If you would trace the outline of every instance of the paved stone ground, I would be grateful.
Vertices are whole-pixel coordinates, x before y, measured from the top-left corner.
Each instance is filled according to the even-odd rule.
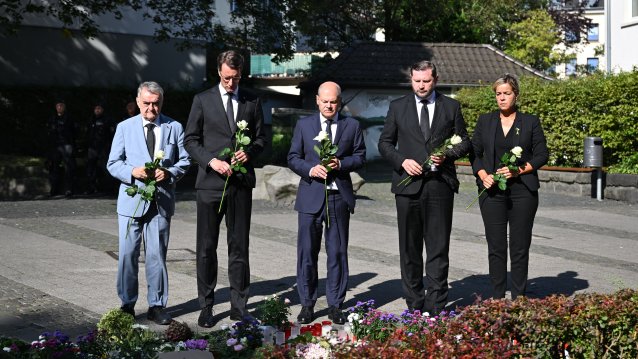
[[[0,334],[33,340],[43,331],[59,329],[72,336],[85,334],[108,309],[120,307],[115,288],[117,248],[117,232],[114,197],[102,197],[10,202],[0,203]],[[529,278],[530,297],[542,297],[555,294],[571,295],[584,292],[612,292],[623,287],[638,287],[638,207],[624,203],[541,193],[540,207],[535,224]],[[349,252],[350,286],[345,305],[352,306],[359,300],[375,299],[382,310],[400,313],[404,306],[399,278],[397,229],[394,203],[386,176],[369,172],[362,175],[369,181],[360,190],[356,213],[352,216]],[[279,293],[293,301],[291,320],[298,314],[299,306],[295,288],[296,214],[289,203],[254,201],[251,229],[251,297],[248,308],[254,309],[266,295]],[[479,210],[476,206],[466,212],[465,207],[476,193],[475,186],[463,183],[460,194],[456,196],[451,248],[450,287],[450,307],[471,304],[479,296],[489,297],[489,280],[487,276],[487,252]],[[195,331],[198,312],[195,275],[195,234],[196,222],[194,192],[187,186],[181,186],[176,214],[173,220],[168,260],[170,283],[169,310],[176,320],[187,322]],[[215,314],[220,324],[229,321],[229,298],[225,240],[219,243],[220,275],[216,298]],[[140,270],[140,297],[136,310],[138,322],[148,324],[143,266]],[[322,250],[320,261],[320,296],[324,290],[325,258]],[[327,315],[327,305],[322,295],[316,307],[320,320]]]

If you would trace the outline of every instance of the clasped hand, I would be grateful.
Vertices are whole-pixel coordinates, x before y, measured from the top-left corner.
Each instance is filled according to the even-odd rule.
[[[511,170],[507,167],[502,167],[498,169],[497,170],[495,174],[502,175],[507,179],[514,178],[518,176],[520,172]],[[495,178],[491,175],[487,175],[482,178],[482,181],[484,188],[488,189],[492,187],[496,182],[494,179]]]
[[[313,167],[312,168],[310,172],[310,176],[322,179],[326,179],[328,175],[329,170],[324,166],[320,164],[318,164]],[[335,157],[331,158],[331,159],[327,165],[331,170],[337,170],[341,167],[340,166],[339,160]]]
[[[158,168],[153,171],[152,170],[148,170],[143,166],[139,167],[135,167],[132,172],[132,176],[137,179],[143,181],[150,179],[154,179],[158,183],[168,178],[167,170]]]
[[[243,150],[238,150],[234,156],[231,160],[231,165],[225,161],[220,160],[216,159],[213,159],[210,164],[211,168],[220,174],[227,176],[232,175],[232,171],[231,166],[238,162],[245,163],[248,161],[249,157]]]
[[[412,159],[407,159],[403,161],[402,166],[406,173],[411,176],[420,176],[423,172],[423,166],[414,160]],[[430,159],[434,165],[439,166],[445,161],[446,157],[445,155],[438,156],[432,155]]]

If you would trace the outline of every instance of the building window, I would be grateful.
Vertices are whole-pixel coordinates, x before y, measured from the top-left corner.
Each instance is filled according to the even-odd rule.
[[[565,41],[568,43],[576,43],[580,41],[580,35],[578,31],[577,30],[575,31],[571,29],[567,29],[565,33]]]
[[[590,73],[597,71],[599,66],[599,59],[597,58],[588,58],[587,61],[587,71]]]
[[[587,0],[585,4],[585,8],[603,8],[604,6],[604,1],[602,0]]]
[[[598,24],[594,24],[592,23],[589,28],[588,31],[587,36],[587,40],[591,42],[599,41],[599,26]]]
[[[576,63],[577,65],[576,59],[571,59],[565,66],[565,75],[568,76],[572,76],[576,74]]]

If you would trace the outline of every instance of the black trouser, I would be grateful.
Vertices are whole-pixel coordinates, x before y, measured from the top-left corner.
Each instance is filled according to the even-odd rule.
[[[249,294],[250,278],[249,251],[249,237],[252,203],[252,188],[229,183],[220,213],[218,211],[221,199],[219,191],[197,190],[197,238],[196,245],[198,297],[201,309],[214,304],[214,291],[217,283],[218,271],[218,265],[217,250],[221,221],[225,218],[227,232],[228,262],[228,276],[230,288],[231,315],[243,316],[247,314],[246,306]]]
[[[454,197],[454,193],[448,185],[439,177],[425,179],[420,192],[411,196],[396,195],[397,218],[399,231],[399,238],[402,284],[408,308],[413,309],[423,310],[435,315],[445,308],[447,301],[448,289],[449,249]],[[426,259],[425,263],[426,279],[426,287],[423,283],[423,249],[424,243],[426,248]]]
[[[59,194],[62,186],[64,186],[65,193],[72,193],[73,189],[73,179],[75,167],[75,160],[73,157],[73,145],[57,145],[50,154],[50,160],[49,177],[51,189],[50,191],[51,195]],[[60,167],[63,162],[64,166],[64,173],[63,176]]]
[[[521,181],[509,183],[507,191],[501,191],[495,188],[483,194],[480,203],[480,207],[485,229],[488,246],[489,271],[494,292],[493,298],[504,298],[507,285],[507,254],[508,248],[507,227],[509,222],[509,249],[511,265],[511,292],[513,300],[520,295],[525,295],[527,282],[529,256],[534,218],[538,207],[538,192],[529,190]]]

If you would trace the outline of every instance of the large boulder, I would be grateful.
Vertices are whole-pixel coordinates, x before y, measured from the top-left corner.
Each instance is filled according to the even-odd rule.
[[[299,180],[299,176],[286,167],[268,165],[260,169],[256,169],[257,185],[252,197],[255,199],[268,199],[274,201],[278,201],[291,202],[295,200],[297,192]],[[352,171],[351,176],[354,192],[358,191],[365,182],[363,178],[356,173]]]

